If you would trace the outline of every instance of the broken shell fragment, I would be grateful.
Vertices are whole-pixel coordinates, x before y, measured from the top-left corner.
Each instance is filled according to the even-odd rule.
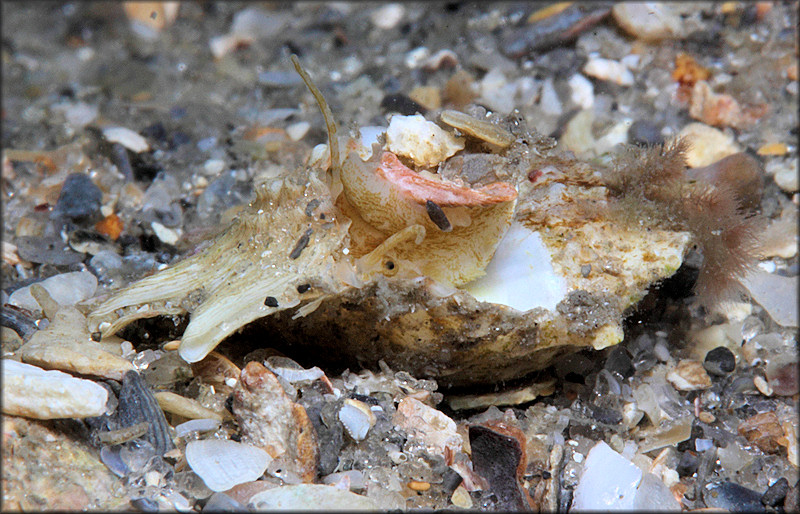
[[[506,148],[512,144],[516,139],[514,135],[508,131],[497,125],[487,121],[478,119],[460,112],[452,110],[445,110],[439,115],[442,122],[467,134],[502,148]]]
[[[239,484],[256,480],[263,475],[272,459],[264,450],[251,445],[228,440],[210,439],[206,440],[191,441],[187,444],[185,452],[187,462],[191,468],[204,482],[213,491],[218,492],[225,491]]]
[[[350,399],[346,399],[338,413],[338,417],[346,429],[348,433],[354,440],[359,441],[363,440],[366,436],[370,428],[374,426],[377,420],[375,415],[366,404],[357,400]]]
[[[386,134],[388,150],[402,157],[410,159],[417,167],[432,168],[464,148],[464,140],[445,131],[433,122],[428,121],[421,115],[404,116],[396,115],[391,118]]]

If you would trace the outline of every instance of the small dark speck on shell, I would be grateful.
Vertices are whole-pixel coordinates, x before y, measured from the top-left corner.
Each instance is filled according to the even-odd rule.
[[[313,216],[313,212],[320,204],[321,203],[319,199],[312,199],[307,205],[304,212],[305,212],[306,216],[311,217]]]
[[[278,307],[278,302],[276,298],[272,296],[267,296],[264,301],[264,305],[270,307]]]
[[[433,223],[442,231],[447,232],[452,230],[452,226],[443,210],[434,202],[430,200],[426,200],[426,212]]]
[[[289,259],[297,259],[301,254],[303,250],[309,243],[310,237],[313,233],[313,229],[308,229],[299,239],[296,245],[292,251],[289,255]]]
[[[298,293],[302,294],[308,291],[311,287],[309,284],[301,284],[296,287]]]

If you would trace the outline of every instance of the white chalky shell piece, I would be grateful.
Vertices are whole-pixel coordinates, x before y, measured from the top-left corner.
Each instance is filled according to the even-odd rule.
[[[10,415],[15,415],[38,419],[81,418],[99,416],[105,412],[108,394],[105,388],[89,380],[76,378],[66,373],[54,370],[45,370],[39,367],[3,358],[2,365],[3,384],[2,391],[2,413]]]
[[[379,510],[378,506],[373,499],[328,485],[312,484],[298,484],[272,488],[258,493],[251,497],[249,505],[259,511],[266,510],[276,510],[305,511],[313,510],[328,511]]]
[[[339,412],[338,417],[345,427],[349,435],[357,441],[363,440],[366,436],[370,428],[375,425],[377,420],[375,415],[366,404],[357,400],[350,399],[346,399]]]
[[[102,130],[106,140],[112,143],[116,142],[128,149],[136,153],[144,152],[149,150],[149,145],[144,137],[130,129],[123,127],[109,127]]]
[[[406,157],[413,161],[416,166],[429,168],[437,165],[464,148],[464,139],[456,137],[442,129],[436,124],[427,120],[421,115],[404,116],[396,115],[391,118],[386,134],[386,140],[388,149],[399,156]]]
[[[239,484],[256,480],[263,475],[272,459],[266,451],[254,446],[229,440],[209,439],[188,442],[185,451],[187,462],[193,471],[202,478],[205,484],[212,490],[216,492],[225,491]]]

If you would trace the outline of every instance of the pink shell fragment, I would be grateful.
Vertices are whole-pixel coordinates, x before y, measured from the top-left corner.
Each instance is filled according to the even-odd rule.
[[[385,151],[382,155],[380,164],[376,169],[376,174],[391,183],[407,197],[415,202],[423,205],[429,200],[440,206],[450,207],[465,206],[490,205],[510,201],[516,198],[517,192],[513,185],[503,182],[498,182],[476,189],[461,186],[454,183],[429,179],[407,167],[391,152]]]

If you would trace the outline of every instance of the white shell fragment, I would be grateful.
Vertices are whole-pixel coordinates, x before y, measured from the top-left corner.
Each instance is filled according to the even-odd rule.
[[[377,420],[375,415],[366,404],[357,400],[350,399],[346,399],[338,414],[339,419],[346,429],[348,433],[354,440],[359,441],[363,440],[366,436],[370,428],[374,426]]]
[[[402,4],[396,3],[389,3],[377,8],[370,13],[369,17],[371,22],[379,29],[388,30],[393,28],[402,20],[405,15],[405,8]]]
[[[378,510],[379,506],[370,498],[328,485],[310,484],[298,484],[271,488],[256,494],[249,500],[249,506],[259,511],[265,510],[304,511],[311,510],[331,512],[339,510],[343,511],[358,510]]]
[[[79,271],[59,274],[48,278],[38,283],[48,292],[53,300],[63,306],[73,305],[94,295],[98,284],[96,276],[88,271]],[[42,308],[30,292],[30,286],[26,286],[16,290],[10,295],[8,303],[33,311],[37,311]]]
[[[585,76],[579,73],[575,73],[568,81],[571,91],[570,97],[573,103],[581,107],[581,109],[589,109],[593,107],[594,103],[594,85]]]
[[[219,419],[204,418],[202,419],[193,419],[180,424],[175,427],[175,433],[177,437],[184,437],[195,432],[206,432],[215,430],[222,425]]]
[[[102,130],[102,133],[107,141],[113,143],[118,143],[135,153],[147,152],[150,148],[145,138],[132,130],[124,127],[109,127]]]
[[[502,239],[492,260],[486,268],[486,275],[462,287],[480,301],[503,304],[524,312],[537,307],[554,310],[557,304],[566,296],[568,290],[565,278],[555,272],[551,263],[551,255],[538,233],[515,222]]]
[[[434,123],[427,120],[421,115],[404,116],[396,115],[391,118],[386,134],[388,149],[399,156],[410,158],[416,166],[428,168],[435,166],[464,148],[464,139],[456,137],[445,131]]]
[[[632,510],[637,486],[641,480],[643,473],[638,467],[623,457],[604,442],[600,440],[589,452],[586,458],[579,483],[574,492],[571,510],[608,510],[613,509],[624,510]]]
[[[395,426],[406,432],[409,438],[425,445],[430,453],[437,454],[444,456],[449,450],[455,453],[461,450],[463,438],[457,431],[456,423],[445,414],[411,397],[405,397],[398,405],[397,410],[392,420]]]
[[[634,77],[630,70],[622,62],[602,58],[595,56],[590,56],[589,60],[584,67],[582,71],[587,75],[603,80],[610,81],[622,86],[628,86],[634,84]]]
[[[748,290],[752,298],[761,305],[775,322],[784,327],[798,327],[798,300],[797,296],[798,284],[798,277],[787,277],[760,271],[756,271],[746,276],[742,282]]]
[[[644,475],[641,469],[615,451],[606,442],[600,441],[588,452],[578,485],[574,492],[571,511],[641,510],[646,511],[654,510],[681,511],[680,505],[674,498],[664,483],[653,474]]]
[[[15,415],[38,419],[80,418],[99,416],[105,412],[108,395],[107,389],[89,380],[80,379],[59,371],[47,371],[35,366],[3,358],[2,365],[3,386],[2,391],[2,413],[9,415]]]
[[[368,126],[359,128],[360,138],[360,146],[355,150],[361,159],[366,161],[372,157],[373,149],[373,145],[379,143],[379,138],[386,133],[386,127],[376,126]]]
[[[156,221],[152,221],[151,226],[155,234],[159,240],[167,244],[173,245],[177,243],[180,238],[180,230],[176,230],[166,227],[162,224]]]
[[[285,380],[290,383],[301,382],[310,382],[319,379],[325,375],[323,370],[317,366],[307,369],[294,369],[282,367],[274,367],[270,366],[271,371]]]
[[[202,478],[205,484],[212,490],[216,492],[225,491],[239,484],[256,480],[263,475],[272,459],[265,451],[254,446],[228,440],[213,439],[207,440],[192,441],[187,444],[185,452],[187,462],[193,471]]]

